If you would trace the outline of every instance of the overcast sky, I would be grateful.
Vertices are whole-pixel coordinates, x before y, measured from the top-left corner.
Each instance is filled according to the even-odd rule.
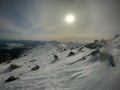
[[[0,39],[11,39],[38,40],[67,40],[74,41],[72,40],[86,41],[90,41],[96,38],[97,39],[105,38],[106,39],[111,38],[116,34],[120,32],[120,0],[0,0]],[[70,24],[66,22],[64,20],[67,14],[72,14],[76,17],[74,23]]]

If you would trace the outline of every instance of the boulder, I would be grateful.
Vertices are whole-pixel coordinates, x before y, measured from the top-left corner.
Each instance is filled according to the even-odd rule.
[[[20,66],[15,64],[11,64],[9,68],[9,71],[11,71],[15,69],[20,68]]]
[[[71,56],[75,55],[75,53],[71,51],[70,53],[69,51],[68,57]]]
[[[96,47],[97,47],[95,43],[89,43],[84,46],[90,49],[96,49]]]
[[[64,51],[68,50],[66,49],[65,47]]]
[[[9,78],[5,80],[5,82],[9,82],[19,79],[19,77],[11,76]]]
[[[54,56],[54,60],[58,60],[58,56],[56,55],[52,55]]]
[[[36,66],[30,69],[33,71],[37,70],[41,67],[37,65],[38,66]]]

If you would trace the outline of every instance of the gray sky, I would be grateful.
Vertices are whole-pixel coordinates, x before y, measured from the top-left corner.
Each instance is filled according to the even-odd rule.
[[[91,40],[104,38],[106,39],[111,38],[116,34],[120,32],[120,17],[119,19],[120,13],[120,1],[118,0],[0,0],[0,39],[9,39],[38,40],[65,40],[74,41],[72,40],[78,41],[76,40],[83,41],[91,41]],[[67,14],[72,14],[76,17],[74,23],[70,24],[65,22],[64,20]]]

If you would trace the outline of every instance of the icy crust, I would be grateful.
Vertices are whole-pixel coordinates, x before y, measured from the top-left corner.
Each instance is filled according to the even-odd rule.
[[[120,90],[120,84],[119,86],[120,80],[120,49],[116,46],[120,45],[120,42],[117,36],[114,40],[108,41],[108,44],[103,46],[100,50],[101,53],[108,53],[113,56],[115,64],[115,67],[112,67],[108,60],[109,59],[109,55],[108,54],[104,55],[101,59],[101,57],[100,53],[94,56],[91,55],[82,60],[82,57],[87,55],[94,51],[96,49],[89,49],[85,47],[80,51],[78,50],[81,46],[77,48],[74,48],[73,42],[72,45],[73,49],[68,48],[64,51],[63,47],[64,48],[68,47],[67,46],[66,44],[55,42],[51,42],[44,45],[39,46],[26,53],[26,55],[18,59],[14,60],[8,64],[4,64],[6,63],[0,65],[0,90]],[[6,79],[12,75],[19,77],[20,79],[6,83],[5,82]],[[16,64],[20,66],[22,66],[21,67],[10,72],[9,71],[9,66],[12,64]],[[58,56],[58,60],[54,63],[50,63],[54,60],[53,53]],[[32,68],[37,65],[41,67],[39,69],[35,71],[31,71],[31,67]],[[68,57],[66,56],[68,55],[70,51],[75,52],[75,55]],[[71,65],[68,64],[75,61],[79,59],[81,59],[77,62]],[[117,44],[114,42],[118,41]]]

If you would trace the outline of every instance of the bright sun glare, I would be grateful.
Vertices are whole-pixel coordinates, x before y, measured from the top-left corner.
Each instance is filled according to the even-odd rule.
[[[74,15],[70,14],[66,16],[65,21],[68,23],[73,23],[74,21],[74,17],[75,19]]]

